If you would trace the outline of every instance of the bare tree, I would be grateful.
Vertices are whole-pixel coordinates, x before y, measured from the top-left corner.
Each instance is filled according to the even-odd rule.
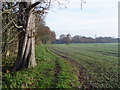
[[[19,37],[19,42],[18,53],[17,57],[16,62],[12,70],[12,71],[16,71],[24,68],[31,68],[35,66],[36,66],[35,55],[35,50],[34,52],[35,44],[35,13],[43,14],[45,11],[45,10],[49,9],[50,3],[50,1],[46,0],[48,1],[44,0],[40,0],[39,2],[36,2],[32,4],[31,2],[25,2],[27,1],[21,2],[20,1],[19,6],[18,21],[18,25],[16,26],[23,26],[19,28],[18,27]],[[40,5],[39,8],[39,10],[35,10],[35,8],[38,4]],[[44,8],[43,6],[44,3]]]
[[[69,34],[67,34],[66,39],[66,43],[67,45],[71,43],[71,35]]]
[[[28,0],[20,0],[23,2],[18,2],[15,4],[9,9],[3,11],[2,13],[10,13],[11,11],[16,12],[17,20],[16,22],[14,19],[11,19],[10,23],[13,23],[14,27],[16,27],[18,32],[18,37],[19,41],[18,46],[18,52],[16,62],[14,66],[13,67],[12,71],[16,71],[24,68],[31,68],[35,66],[36,66],[35,56],[34,51],[35,53],[34,49],[35,45],[35,14],[44,15],[46,10],[48,10],[49,9],[51,4],[51,0],[40,0],[34,3],[28,2],[26,1]],[[61,4],[58,1],[59,5]],[[56,1],[58,0],[54,0],[52,1]],[[7,26],[10,24],[8,23],[9,24],[5,26]],[[15,7],[16,6],[18,7]],[[13,39],[12,40],[13,42]]]

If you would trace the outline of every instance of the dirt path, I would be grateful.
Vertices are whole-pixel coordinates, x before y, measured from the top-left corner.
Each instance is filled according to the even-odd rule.
[[[69,61],[72,65],[73,66],[77,68],[78,70],[78,75],[79,81],[82,85],[82,88],[87,89],[89,89],[96,88],[92,86],[89,82],[89,81],[84,78],[84,76],[88,76],[86,75],[86,71],[85,68],[80,67],[80,64],[74,60],[68,57],[66,57],[68,56],[63,53],[59,51],[54,49],[55,48],[49,47],[49,50],[61,57],[65,60]]]
[[[60,67],[57,60],[55,62],[54,74],[54,78],[53,82],[54,82],[52,86],[54,87],[52,88],[55,88],[57,83],[58,83],[58,76],[60,71]]]

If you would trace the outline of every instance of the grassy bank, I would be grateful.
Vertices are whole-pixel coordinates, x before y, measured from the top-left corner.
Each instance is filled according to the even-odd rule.
[[[6,71],[12,66],[15,61],[15,56],[8,57],[8,58],[3,60],[4,73],[3,74],[3,83],[2,81],[3,86],[1,87],[6,88],[73,88],[75,87],[80,88],[81,86],[81,85],[78,79],[77,73],[77,69],[73,67],[70,63],[64,60],[58,56],[57,56],[47,49],[47,46],[41,45],[36,47],[36,56],[37,66],[28,70],[23,70],[15,72],[6,73],[5,71]]]

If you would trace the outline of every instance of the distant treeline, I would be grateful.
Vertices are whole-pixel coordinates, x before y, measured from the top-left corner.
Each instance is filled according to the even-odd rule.
[[[59,44],[63,44],[67,43],[65,44],[74,43],[117,43],[118,41],[119,40],[120,40],[119,38],[107,37],[97,37],[95,38],[82,36],[80,35],[76,35],[72,37],[71,36],[70,34],[64,35],[66,34],[61,34],[59,38],[60,39],[58,39],[52,43]]]

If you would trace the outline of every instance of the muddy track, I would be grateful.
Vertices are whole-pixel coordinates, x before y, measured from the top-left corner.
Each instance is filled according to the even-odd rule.
[[[96,88],[94,87],[90,84],[89,80],[87,80],[83,77],[85,76],[89,76],[87,75],[86,74],[86,69],[81,67],[80,68],[80,64],[74,60],[68,57],[66,57],[68,56],[63,53],[59,51],[54,49],[55,48],[49,47],[48,48],[49,50],[61,57],[66,60],[70,62],[73,66],[78,68],[78,75],[79,81],[82,85],[82,88],[85,89],[89,89]]]
[[[53,88],[56,88],[56,84],[58,83],[58,76],[60,71],[60,67],[57,60],[55,62],[54,75],[53,86],[52,84]]]

